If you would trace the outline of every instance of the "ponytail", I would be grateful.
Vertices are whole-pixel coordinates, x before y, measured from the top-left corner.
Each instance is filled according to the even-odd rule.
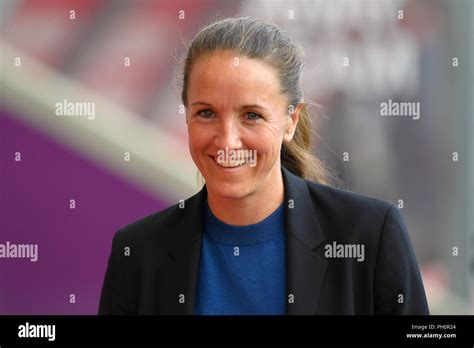
[[[292,141],[288,143],[283,143],[281,151],[281,164],[292,173],[302,178],[314,181],[323,184],[329,184],[329,179],[328,170],[320,160],[313,155],[312,155],[310,147],[312,121],[306,103],[305,103],[299,114],[299,120]]]

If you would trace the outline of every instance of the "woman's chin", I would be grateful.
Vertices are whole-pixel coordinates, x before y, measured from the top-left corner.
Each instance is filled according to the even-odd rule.
[[[245,183],[229,183],[221,182],[223,183],[215,182],[208,186],[208,191],[211,190],[213,195],[224,198],[231,199],[239,199],[247,196],[250,191],[249,189],[249,185]]]

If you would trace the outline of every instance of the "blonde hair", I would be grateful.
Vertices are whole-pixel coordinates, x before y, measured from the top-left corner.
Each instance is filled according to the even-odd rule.
[[[194,62],[203,55],[220,50],[229,50],[243,56],[265,62],[277,70],[280,83],[281,92],[288,97],[289,105],[295,107],[300,103],[304,105],[299,114],[299,120],[292,141],[287,144],[283,143],[281,151],[281,164],[291,172],[297,176],[324,184],[329,184],[331,176],[328,170],[322,162],[311,153],[310,142],[312,130],[312,122],[307,103],[304,101],[301,81],[303,66],[303,53],[301,48],[291,41],[287,33],[276,26],[253,17],[242,17],[240,18],[229,18],[217,21],[201,29],[192,41],[187,50],[182,69],[182,88],[181,97],[184,107],[188,106],[187,95],[190,73]]]

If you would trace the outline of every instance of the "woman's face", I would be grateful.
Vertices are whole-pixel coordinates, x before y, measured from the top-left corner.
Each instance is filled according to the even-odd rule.
[[[289,117],[287,97],[281,93],[276,69],[258,60],[237,56],[229,51],[219,51],[198,58],[193,65],[189,78],[186,117],[188,128],[190,153],[195,163],[204,177],[208,191],[223,198],[239,199],[256,193],[263,188],[269,189],[280,178],[280,151],[282,142],[290,142],[298,120],[297,111]]]

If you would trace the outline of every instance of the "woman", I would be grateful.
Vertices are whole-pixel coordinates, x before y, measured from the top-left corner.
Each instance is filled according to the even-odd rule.
[[[186,112],[190,153],[206,183],[200,192],[187,200],[129,225],[116,232],[101,295],[99,314],[429,314],[423,284],[406,228],[398,209],[385,202],[327,186],[327,175],[322,164],[309,153],[310,119],[301,89],[302,53],[281,29],[260,20],[247,17],[222,20],[202,29],[190,44],[184,64],[182,99]]]

